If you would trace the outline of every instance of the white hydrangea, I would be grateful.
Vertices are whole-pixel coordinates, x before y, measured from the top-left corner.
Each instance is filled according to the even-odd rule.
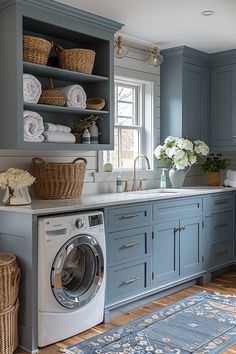
[[[164,144],[157,146],[154,151],[155,157],[165,163],[169,163],[173,167],[179,170],[184,169],[193,165],[197,163],[198,158],[202,156],[206,156],[209,152],[209,148],[204,142],[200,140],[196,140],[192,142],[188,139],[180,138],[172,136],[168,136],[165,140]]]
[[[194,151],[198,154],[202,155],[203,156],[207,156],[209,152],[209,148],[203,141],[199,140],[195,140],[194,143],[195,147],[194,145]]]
[[[182,138],[177,142],[177,146],[181,149],[192,151],[193,151],[193,143],[187,139],[185,139]]]
[[[5,172],[0,174],[0,188],[6,189],[7,186],[14,188],[20,186],[29,186],[34,183],[35,179],[29,172],[21,169],[10,168]]]

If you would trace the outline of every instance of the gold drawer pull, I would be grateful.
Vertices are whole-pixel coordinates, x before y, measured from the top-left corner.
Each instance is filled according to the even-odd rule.
[[[219,251],[221,252],[217,252],[216,251],[215,256],[224,256],[222,255],[226,254],[228,253],[225,251]]]
[[[121,286],[130,284],[139,280],[141,279],[138,277],[136,277],[125,281],[121,281],[123,282],[119,285]]]
[[[225,204],[229,201],[226,199],[222,200],[219,200],[215,201],[214,205],[218,205]]]
[[[123,215],[123,216],[119,218],[119,220],[128,219],[130,219],[135,218],[139,216],[138,214],[130,214],[126,215]]]
[[[227,224],[225,223],[221,224],[219,224],[214,226],[214,230],[215,229],[221,228],[227,226]]]
[[[125,244],[120,247],[120,249],[124,249],[131,248],[135,246],[140,245],[140,242],[136,242],[136,243]]]

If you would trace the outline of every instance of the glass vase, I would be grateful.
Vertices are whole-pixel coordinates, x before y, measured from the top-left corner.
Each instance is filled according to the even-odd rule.
[[[31,204],[31,198],[29,192],[28,186],[17,186],[13,188],[7,186],[3,199],[3,203],[7,205],[26,205]]]

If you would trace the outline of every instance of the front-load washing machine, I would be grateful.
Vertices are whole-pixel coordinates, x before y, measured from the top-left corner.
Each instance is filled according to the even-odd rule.
[[[105,291],[105,270],[106,260],[105,237],[103,214],[100,210],[90,212],[39,218],[38,225],[38,346],[42,347],[61,340],[79,333],[92,327],[102,322],[104,313]]]

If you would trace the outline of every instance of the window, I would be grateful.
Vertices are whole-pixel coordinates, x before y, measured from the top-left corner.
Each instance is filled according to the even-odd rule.
[[[114,138],[114,151],[104,151],[104,161],[111,162],[115,168],[132,168],[134,159],[137,155],[144,152],[143,146],[145,133],[144,114],[144,97],[145,87],[144,83],[137,82],[125,79],[115,80],[115,115]]]

